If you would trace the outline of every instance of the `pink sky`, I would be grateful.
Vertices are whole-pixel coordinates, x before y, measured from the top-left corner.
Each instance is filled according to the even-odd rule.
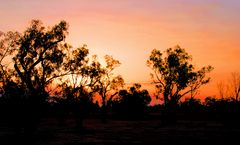
[[[193,57],[193,63],[199,68],[206,65],[212,65],[215,69],[211,73],[212,80],[207,86],[203,87],[199,96],[209,96],[218,95],[216,84],[221,80],[227,81],[230,76],[231,72],[240,72],[240,63],[239,59],[240,53],[240,43],[239,39],[240,31],[240,1],[236,0],[161,0],[150,0],[146,1],[136,0],[124,0],[120,1],[108,0],[50,0],[41,0],[37,1],[27,0],[0,0],[0,16],[1,20],[0,27],[0,31],[16,30],[22,32],[29,24],[32,19],[41,19],[45,25],[53,25],[57,23],[61,20],[66,20],[70,25],[68,41],[76,47],[87,44],[91,54],[96,54],[100,57],[106,54],[113,55],[114,58],[119,59],[122,64],[117,70],[117,73],[121,74],[127,83],[143,83],[150,82],[150,70],[146,65],[146,61],[152,49],[156,48],[162,50],[179,45],[187,50]]]

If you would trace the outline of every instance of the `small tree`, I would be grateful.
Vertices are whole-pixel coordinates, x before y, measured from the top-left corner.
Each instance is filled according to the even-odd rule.
[[[232,89],[232,94],[235,99],[236,102],[238,102],[240,93],[240,74],[236,72],[234,72],[233,74],[232,72],[231,83],[230,85]]]
[[[164,99],[164,103],[166,106],[171,105],[169,106],[173,105],[176,106],[180,99],[184,96],[190,93],[196,92],[201,86],[208,83],[210,79],[211,78],[206,78],[205,74],[209,72],[214,68],[210,66],[204,67],[197,71],[191,63],[192,58],[191,57],[184,49],[178,46],[177,45],[174,49],[170,48],[165,51],[165,55],[159,50],[154,49],[151,53],[151,54],[147,62],[148,66],[153,70],[153,74],[151,74],[151,75],[153,79],[153,83],[157,85],[156,86],[158,93],[162,94],[162,95]]]
[[[136,116],[137,115],[142,115],[151,101],[151,98],[147,90],[143,89],[141,89],[141,85],[137,83],[135,84],[127,90],[124,89],[119,91],[119,96],[118,101],[121,107],[120,108],[122,112],[123,110],[125,114],[126,113],[130,115]]]
[[[234,72],[232,73],[231,74],[231,78],[229,79],[229,83],[227,83],[227,84],[222,81],[217,84],[217,89],[218,87],[219,94],[222,100],[224,97],[228,98],[233,99],[237,102],[238,102],[240,93],[240,74],[238,72]]]
[[[223,99],[226,97],[230,97],[227,95],[229,95],[229,91],[228,93],[229,89],[229,85],[226,84],[222,81],[221,81],[217,83],[217,87],[219,92],[220,98]]]

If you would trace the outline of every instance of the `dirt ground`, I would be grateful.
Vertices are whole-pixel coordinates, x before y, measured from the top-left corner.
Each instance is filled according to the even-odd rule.
[[[81,131],[76,129],[76,125],[74,119],[69,119],[64,122],[64,124],[60,124],[55,118],[48,118],[46,119],[42,119],[37,129],[34,133],[28,135],[16,134],[13,129],[5,126],[0,126],[0,145],[20,144],[23,145],[71,145],[107,145],[139,144],[156,145],[154,144],[163,145],[174,145],[178,144],[187,145],[202,145],[209,144],[213,145],[226,144],[239,144],[240,128],[232,126],[227,127],[220,123],[212,121],[190,121],[178,120],[175,125],[162,126],[160,121],[156,119],[140,121],[108,120],[106,124],[97,119],[86,119],[84,122],[84,130]]]

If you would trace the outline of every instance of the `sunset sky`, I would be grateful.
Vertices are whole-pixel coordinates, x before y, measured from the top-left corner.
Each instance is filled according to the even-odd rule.
[[[96,54],[100,57],[106,54],[108,54],[119,60],[123,64],[117,69],[116,73],[121,74],[127,83],[145,83],[144,87],[149,88],[147,84],[151,81],[149,73],[150,69],[145,65],[152,49],[156,48],[162,50],[179,45],[187,50],[193,56],[193,63],[199,68],[206,65],[212,65],[215,69],[211,73],[212,80],[207,86],[203,87],[199,96],[203,97],[208,96],[218,96],[217,83],[222,80],[227,82],[232,72],[240,72],[240,63],[239,59],[240,53],[240,0],[117,0],[40,0],[36,1],[32,0],[0,0],[0,31],[5,32],[11,30],[24,31],[32,19],[39,19],[43,21],[44,25],[49,26],[56,24],[61,20],[65,20],[70,24],[69,33],[67,41],[77,47],[87,44],[91,54]]]

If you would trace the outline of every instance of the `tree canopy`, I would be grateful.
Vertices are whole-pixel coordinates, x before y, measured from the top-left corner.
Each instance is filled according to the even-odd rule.
[[[142,89],[141,86],[141,84],[135,83],[130,88],[126,90],[127,89],[120,90],[119,93],[118,101],[120,104],[123,110],[124,111],[133,114],[139,113],[140,114],[144,112],[146,108],[149,104],[151,102],[151,98],[149,93],[146,89]]]
[[[117,60],[113,58],[113,57],[109,55],[105,55],[105,60],[106,66],[105,66],[101,64],[96,62],[98,64],[99,64],[99,69],[97,70],[101,73],[97,73],[99,74],[98,79],[94,88],[99,95],[100,95],[101,99],[102,103],[101,101],[103,107],[107,107],[106,106],[109,101],[112,101],[113,97],[117,95],[121,87],[123,87],[124,83],[124,80],[121,75],[115,75],[113,71],[118,67],[119,67],[121,63]]]
[[[48,29],[44,27],[41,21],[37,20],[33,20],[31,24],[27,29],[20,37],[16,42],[17,52],[13,59],[14,61],[14,67],[17,73],[17,75],[20,79],[22,83],[26,86],[28,92],[27,94],[36,96],[41,95],[41,96],[45,94],[45,87],[55,78],[61,74],[61,69],[63,65],[63,61],[65,56],[64,49],[65,45],[62,43],[67,35],[68,24],[64,21],[62,21],[58,24]]]
[[[164,53],[161,51],[156,49],[152,50],[150,57],[147,61],[147,65],[152,69],[153,73],[151,74],[153,82],[156,86],[158,93],[163,96],[164,101],[165,105],[172,104],[177,104],[180,99],[184,96],[191,93],[193,97],[193,95],[202,85],[207,84],[211,79],[205,75],[210,72],[213,68],[212,66],[207,66],[197,70],[191,62],[192,58],[185,50],[179,46],[174,47],[176,48],[168,48]]]

